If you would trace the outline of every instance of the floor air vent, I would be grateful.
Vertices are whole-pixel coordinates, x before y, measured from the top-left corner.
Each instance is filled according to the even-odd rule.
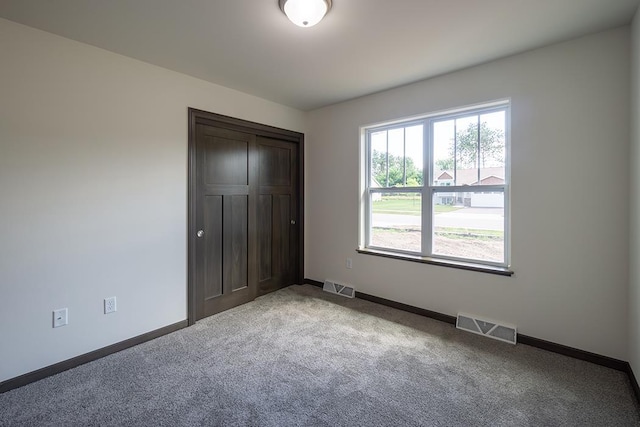
[[[459,313],[457,317],[456,327],[463,330],[513,344],[516,344],[517,334],[517,328],[514,326],[506,324],[500,324],[496,322],[482,319],[469,315]]]
[[[331,281],[325,280],[323,288],[324,291],[351,298],[354,298],[355,294],[355,291],[353,287],[341,285]]]

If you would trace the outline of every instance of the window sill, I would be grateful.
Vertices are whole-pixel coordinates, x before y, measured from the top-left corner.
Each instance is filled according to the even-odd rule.
[[[358,248],[356,251],[362,254],[378,256],[395,259],[407,261],[440,266],[460,269],[505,276],[511,276],[515,273],[511,269],[504,267],[491,266],[466,262],[437,259],[429,257],[417,256],[396,253],[379,250]]]

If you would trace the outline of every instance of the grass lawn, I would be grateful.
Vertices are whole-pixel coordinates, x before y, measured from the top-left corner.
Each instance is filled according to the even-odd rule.
[[[421,211],[421,197],[401,197],[391,198],[387,197],[382,200],[373,202],[373,213],[399,214],[420,215]],[[449,212],[457,210],[462,208],[448,205],[435,205],[435,213]]]

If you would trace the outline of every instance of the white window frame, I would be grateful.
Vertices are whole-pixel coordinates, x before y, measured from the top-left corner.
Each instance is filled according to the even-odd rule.
[[[380,124],[361,127],[362,154],[361,159],[361,210],[360,241],[359,250],[363,252],[373,251],[412,259],[419,258],[427,262],[434,261],[438,264],[445,264],[449,263],[453,266],[463,264],[503,268],[507,269],[511,266],[510,247],[511,243],[510,222],[510,158],[510,100],[501,100],[495,102],[452,110]],[[497,111],[505,111],[505,171],[504,184],[463,186],[451,185],[442,186],[434,185],[433,166],[432,162],[434,146],[433,141],[433,125],[437,122],[475,115],[485,114]],[[432,250],[433,234],[434,197],[439,193],[454,193],[457,192],[476,193],[491,192],[499,192],[504,194],[504,262],[495,262],[434,254]],[[372,187],[372,172],[371,133],[413,126],[423,124],[423,185],[419,187]],[[421,252],[415,252],[371,245],[372,223],[372,209],[373,195],[377,193],[416,193],[421,195],[422,207]]]

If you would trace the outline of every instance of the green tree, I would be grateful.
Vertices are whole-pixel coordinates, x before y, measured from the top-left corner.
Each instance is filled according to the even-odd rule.
[[[486,122],[482,122],[480,126],[480,157],[478,162],[478,126],[474,123],[470,123],[468,127],[457,132],[456,151],[456,168],[460,169],[481,168],[502,165],[504,161],[505,142],[504,137],[504,132],[499,129],[491,128]],[[451,159],[455,154],[451,152]]]
[[[453,157],[449,157],[451,158],[444,159],[440,159],[435,161],[436,166],[440,172],[441,171],[453,170],[454,166],[454,162]]]
[[[421,186],[423,182],[423,171],[416,166],[412,158],[394,155],[374,150],[372,156],[372,174],[376,181],[383,187],[414,186]],[[387,160],[388,162],[388,170],[387,167]]]

